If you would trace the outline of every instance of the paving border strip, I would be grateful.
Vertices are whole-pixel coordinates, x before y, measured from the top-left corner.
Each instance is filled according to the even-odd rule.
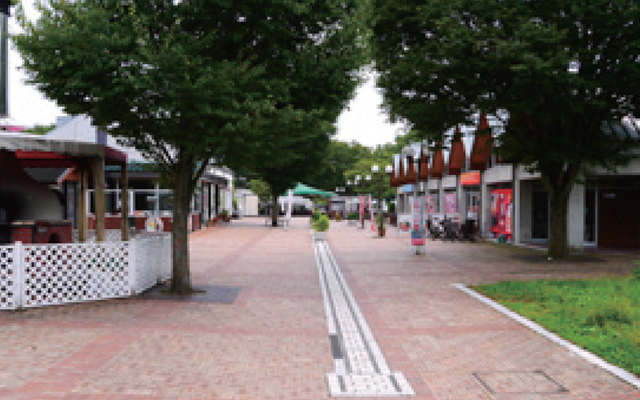
[[[326,316],[330,344],[335,366],[335,372],[326,374],[330,396],[370,397],[375,396],[399,396],[414,395],[415,393],[402,373],[391,371],[357,303],[350,290],[326,241],[314,241],[313,246],[316,260]]]
[[[597,366],[640,390],[640,379],[627,371],[617,366],[611,364],[591,352],[587,351],[549,331],[540,325],[505,307],[493,300],[477,292],[463,284],[457,283],[453,286],[519,323],[586,360],[590,363]]]

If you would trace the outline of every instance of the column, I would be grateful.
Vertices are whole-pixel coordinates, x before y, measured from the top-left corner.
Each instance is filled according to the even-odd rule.
[[[521,244],[521,235],[520,222],[521,218],[519,213],[521,208],[520,204],[521,202],[521,185],[518,164],[514,163],[512,166],[512,186],[513,190],[512,207],[512,219],[513,241],[514,244]]]
[[[95,217],[96,225],[96,241],[101,242],[105,240],[105,221],[104,217],[105,211],[105,192],[104,169],[104,158],[100,157],[92,159],[92,168],[94,184]]]
[[[123,163],[120,167],[121,171],[121,177],[120,184],[121,188],[120,193],[121,208],[120,206],[121,216],[121,241],[127,241],[130,239],[129,234],[129,225],[128,221],[129,209],[129,202],[128,179],[128,171],[127,164]]]
[[[87,238],[88,223],[87,218],[87,198],[88,176],[87,166],[83,163],[78,166],[78,178],[79,176],[77,199],[78,202],[77,207],[77,216],[78,238],[78,242],[85,242]]]
[[[576,182],[570,194],[567,205],[567,229],[568,245],[571,251],[574,252],[581,253],[584,249],[584,235],[585,223],[584,219],[585,197],[585,185]]]
[[[481,237],[486,237],[488,230],[488,226],[490,207],[489,195],[485,177],[485,172],[483,169],[480,173],[480,203],[479,228],[479,233]]]

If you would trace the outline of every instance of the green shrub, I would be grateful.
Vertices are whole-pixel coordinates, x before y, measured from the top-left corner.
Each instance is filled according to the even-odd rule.
[[[637,267],[632,271],[632,277],[635,281],[636,280],[640,281],[640,261],[639,261],[637,262],[636,263]]]
[[[329,228],[329,218],[325,215],[321,215],[318,219],[314,224],[313,226],[314,230],[320,232],[324,232],[328,230]]]
[[[609,305],[595,310],[587,317],[586,325],[591,326],[597,326],[603,328],[609,323],[631,324],[632,320],[630,311],[625,307]]]
[[[348,220],[358,220],[359,218],[359,214],[356,212],[352,212],[348,214],[347,217]]]
[[[313,227],[318,220],[322,214],[320,211],[321,210],[316,209],[311,216],[310,221],[311,226]]]

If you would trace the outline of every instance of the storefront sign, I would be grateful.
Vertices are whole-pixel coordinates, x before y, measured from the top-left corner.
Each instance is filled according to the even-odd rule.
[[[425,196],[426,204],[426,211],[427,215],[429,215],[436,212],[435,201],[434,195],[427,195]]]
[[[411,246],[421,247],[425,245],[425,226],[424,209],[425,201],[422,196],[418,196],[414,198],[412,217]]]
[[[444,195],[445,207],[445,213],[449,214],[458,212],[457,211],[457,204],[456,193],[445,193]]]
[[[479,185],[480,183],[480,172],[476,171],[472,172],[462,173],[460,176],[460,181],[463,186],[472,185]]]

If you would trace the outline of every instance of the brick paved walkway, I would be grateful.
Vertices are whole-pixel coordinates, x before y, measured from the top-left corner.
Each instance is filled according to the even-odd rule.
[[[328,399],[326,376],[334,367],[308,222],[297,218],[290,230],[265,228],[262,219],[247,219],[195,233],[191,238],[193,284],[242,287],[233,305],[159,300],[125,299],[0,314],[0,399],[122,399],[133,400],[168,399]],[[410,254],[407,235],[390,230],[385,240],[369,238],[366,233],[344,223],[334,223],[328,235],[329,245],[391,368],[404,374],[417,394],[412,399],[478,399],[511,400],[640,399],[640,392],[515,323],[451,286],[453,282],[472,283],[505,279],[588,276],[625,273],[633,267],[629,256],[606,256],[606,262],[550,264],[528,260],[535,251],[495,245],[428,242],[427,254],[421,257]]]

